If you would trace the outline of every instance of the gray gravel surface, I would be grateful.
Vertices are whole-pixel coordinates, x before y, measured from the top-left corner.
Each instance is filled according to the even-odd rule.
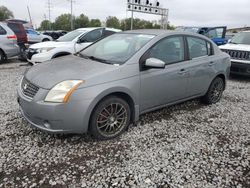
[[[16,100],[16,88],[24,71],[28,68],[25,64],[15,61],[0,65],[0,187],[159,187],[209,187],[250,187],[250,79],[244,78],[235,78],[230,80],[221,102],[217,104],[209,106],[202,105],[198,100],[191,101],[141,116],[137,126],[133,126],[119,138],[113,140],[97,142],[86,135],[50,135],[30,127],[28,123],[20,117]]]

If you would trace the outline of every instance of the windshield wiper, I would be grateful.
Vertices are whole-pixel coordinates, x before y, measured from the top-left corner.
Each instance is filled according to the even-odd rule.
[[[88,56],[89,59],[100,62],[108,64],[113,64],[108,61],[104,59],[99,58],[92,56]]]
[[[229,42],[229,43],[234,44],[239,44],[234,42]]]
[[[107,64],[113,64],[111,62],[104,59],[99,58],[92,56],[87,56],[80,53],[78,55],[83,58],[88,59],[89,59],[100,62]]]

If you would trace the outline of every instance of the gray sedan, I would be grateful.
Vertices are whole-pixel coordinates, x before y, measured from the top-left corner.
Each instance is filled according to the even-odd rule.
[[[218,102],[222,96],[231,65],[229,55],[220,51],[216,45],[206,37],[196,34],[181,32],[174,32],[162,30],[135,30],[115,34],[97,42],[75,55],[71,55],[59,58],[47,63],[40,64],[30,69],[24,76],[18,88],[18,100],[22,114],[30,124],[42,130],[54,133],[83,133],[88,132],[98,139],[108,139],[116,137],[126,130],[131,123],[136,122],[141,114],[198,97],[206,104],[212,104]]]

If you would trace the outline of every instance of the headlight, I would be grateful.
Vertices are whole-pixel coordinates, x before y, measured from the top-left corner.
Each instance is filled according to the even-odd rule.
[[[41,48],[37,50],[39,53],[44,53],[49,51],[55,48],[56,47],[44,47],[46,48]]]
[[[50,90],[45,99],[45,102],[65,103],[67,103],[71,95],[74,91],[80,84],[84,82],[83,80],[68,80],[60,83],[55,86]]]

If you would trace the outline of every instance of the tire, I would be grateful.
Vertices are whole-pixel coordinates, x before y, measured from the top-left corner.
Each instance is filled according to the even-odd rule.
[[[209,104],[213,104],[219,102],[221,98],[225,87],[225,84],[222,78],[218,77],[216,77],[211,83],[209,88],[205,96],[203,96],[201,100],[202,100],[202,102],[209,105]]]
[[[0,63],[4,63],[6,59],[6,57],[3,51],[1,49],[0,52]]]
[[[41,41],[44,42],[51,41],[47,38],[46,38]]]
[[[124,100],[115,96],[111,96],[107,98],[106,98],[99,103],[95,108],[91,116],[89,128],[90,134],[95,138],[99,140],[105,140],[114,138],[118,136],[124,132],[127,128],[128,127],[130,122],[131,112],[130,108],[127,102]]]

